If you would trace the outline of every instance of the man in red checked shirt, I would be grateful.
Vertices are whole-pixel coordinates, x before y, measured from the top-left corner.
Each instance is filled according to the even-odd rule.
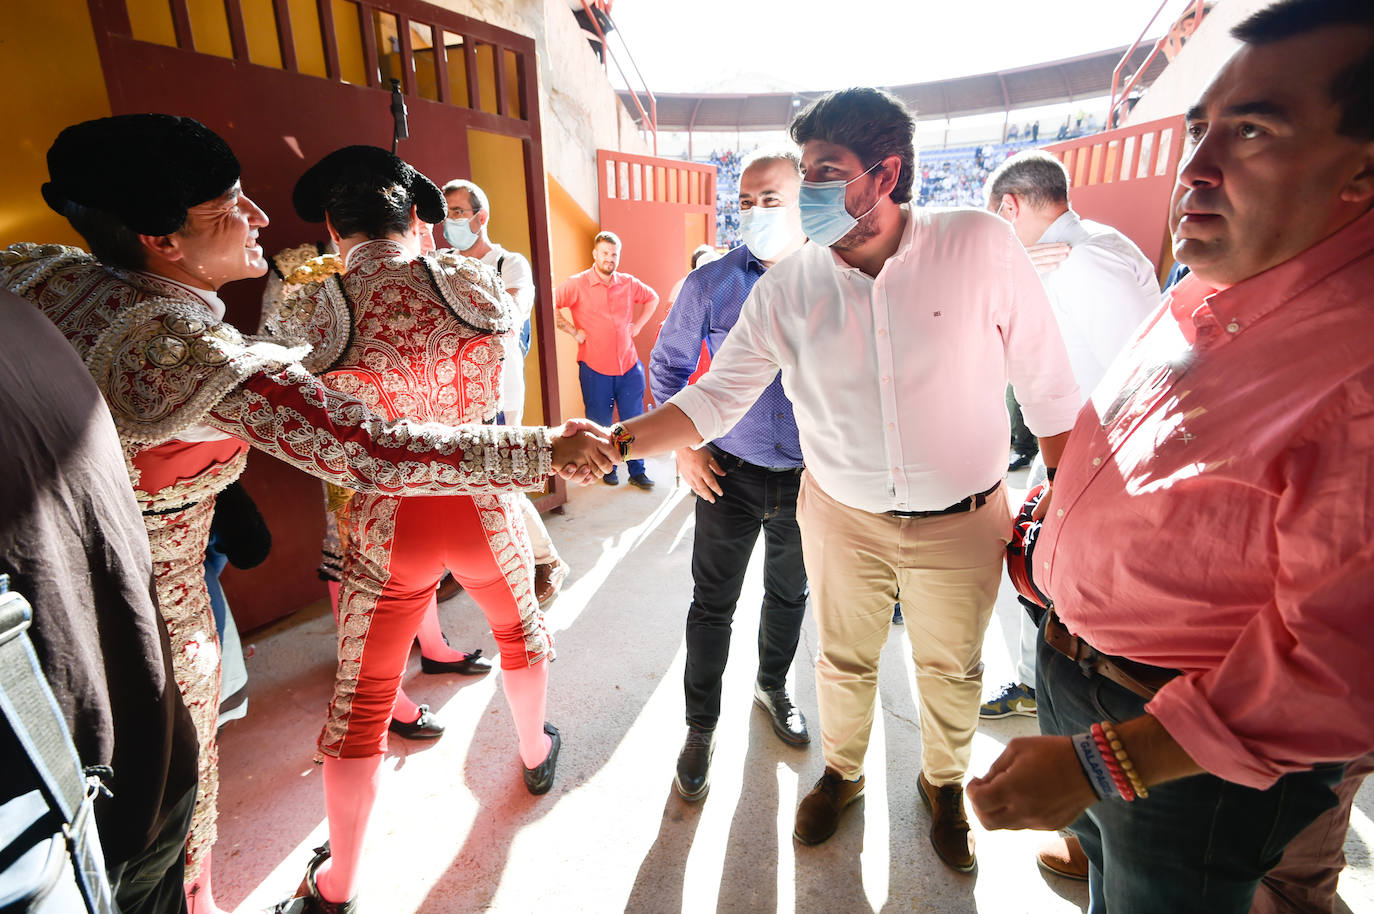
[[[569,278],[555,291],[556,327],[578,340],[579,375],[586,417],[603,427],[611,425],[617,409],[621,422],[644,413],[645,373],[634,346],[634,339],[653,315],[659,303],[659,295],[644,282],[627,273],[617,271],[622,242],[613,232],[601,231],[593,238],[593,267]],[[629,459],[629,484],[648,490],[655,484],[645,473],[643,460]],[[618,473],[614,468],[602,478],[607,485],[618,485]]]
[[[1193,271],[1171,293],[1082,409],[1061,461],[1035,559],[1038,582],[1055,601],[1041,626],[1037,696],[1043,736],[1013,740],[985,777],[969,784],[969,799],[988,828],[1071,828],[1088,856],[1091,911],[1247,912],[1262,879],[1297,833],[1339,802],[1333,789],[1374,750],[1374,554],[1374,473],[1374,353],[1368,289],[1374,284],[1374,6],[1353,0],[1284,0],[1253,15],[1231,33],[1243,43],[1186,115],[1188,141],[1170,209],[1176,258]]]

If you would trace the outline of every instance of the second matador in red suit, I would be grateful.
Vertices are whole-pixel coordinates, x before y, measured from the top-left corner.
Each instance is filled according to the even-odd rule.
[[[447,567],[483,610],[501,654],[502,684],[516,726],[525,784],[531,793],[542,794],[551,787],[560,744],[558,730],[545,721],[545,691],[553,645],[533,590],[533,555],[521,512],[522,491],[403,499],[382,493],[359,493],[349,500],[339,625],[340,649],[334,696],[320,740],[331,845],[311,862],[302,910],[345,910],[351,904],[367,821],[374,806],[390,714],[417,628]],[[422,253],[422,239],[446,212],[440,189],[404,161],[379,147],[350,146],[330,154],[302,175],[292,196],[298,215],[307,222],[324,222],[339,254],[320,262],[321,280],[296,286],[264,329],[271,335],[306,339],[314,345],[310,366],[330,383],[388,417],[454,424],[491,421],[499,407],[504,337],[516,331],[515,306],[497,272],[452,250]]]
[[[186,888],[192,914],[216,911],[210,884],[210,849],[214,842],[218,786],[215,726],[218,705],[219,649],[202,566],[216,494],[241,474],[251,445],[317,477],[363,492],[402,494],[520,491],[541,487],[554,468],[578,462],[596,445],[587,436],[561,437],[554,430],[443,426],[385,419],[354,398],[329,389],[299,363],[309,349],[246,338],[223,320],[224,306],[214,291],[228,281],[263,275],[267,266],[255,237],[268,219],[239,187],[239,163],[223,139],[194,120],[164,115],[122,115],[78,124],[63,131],[48,152],[49,180],[43,198],[84,236],[95,255],[60,245],[15,244],[0,252],[0,285],[34,302],[62,331],[92,372],[115,421],[149,537],[159,606],[170,636],[174,674],[197,726],[200,748],[199,786],[186,852]]]

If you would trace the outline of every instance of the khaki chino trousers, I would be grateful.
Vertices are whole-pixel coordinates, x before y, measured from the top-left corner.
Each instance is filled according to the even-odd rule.
[[[803,475],[797,512],[819,641],[816,675],[823,755],[828,765],[850,780],[862,775],[878,694],[878,670],[881,653],[891,630],[893,603],[900,599],[916,670],[922,741],[922,765],[927,781],[936,786],[961,783],[968,764],[982,693],[982,641],[994,607],[1012,523],[1003,485],[976,511],[925,518],[906,518],[857,510],[827,496],[809,473]]]

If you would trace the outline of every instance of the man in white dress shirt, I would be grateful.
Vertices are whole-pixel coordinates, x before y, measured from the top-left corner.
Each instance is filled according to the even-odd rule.
[[[811,243],[779,262],[758,281],[709,372],[654,411],[615,428],[622,459],[699,443],[727,432],[778,373],[794,406],[806,468],[798,502],[798,518],[820,641],[816,683],[826,771],[798,808],[793,836],[805,845],[823,842],[837,829],[844,808],[864,790],[864,760],[877,701],[878,664],[900,594],[917,671],[923,751],[917,791],[932,814],[931,842],[945,864],[964,872],[976,865],[961,791],[981,699],[981,642],[993,608],[1012,522],[1002,484],[1009,425],[1003,394],[1009,377],[1050,467],[1055,466],[1081,401],[1052,312],[1030,261],[1005,222],[977,209],[923,210],[909,206],[914,175],[914,118],[898,100],[879,90],[862,88],[831,92],[796,117],[790,131],[803,152],[802,220]]]
[[[1027,248],[1038,271],[1063,337],[1074,378],[1086,399],[1143,320],[1158,307],[1162,292],[1153,265],[1134,242],[1110,226],[1082,219],[1069,206],[1069,174],[1059,159],[1038,149],[1013,156],[989,176],[987,208],[1009,221],[1019,241]],[[1009,684],[981,706],[980,717],[1035,716],[1034,670],[1037,630],[1029,615],[1023,615],[1018,681]],[[1039,482],[1034,470],[1030,482]]]

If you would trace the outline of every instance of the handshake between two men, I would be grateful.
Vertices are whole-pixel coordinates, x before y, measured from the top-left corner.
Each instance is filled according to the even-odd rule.
[[[609,430],[585,418],[570,419],[552,431],[557,433],[552,442],[553,454],[553,464],[559,476],[570,482],[586,485],[613,471],[622,458]]]

